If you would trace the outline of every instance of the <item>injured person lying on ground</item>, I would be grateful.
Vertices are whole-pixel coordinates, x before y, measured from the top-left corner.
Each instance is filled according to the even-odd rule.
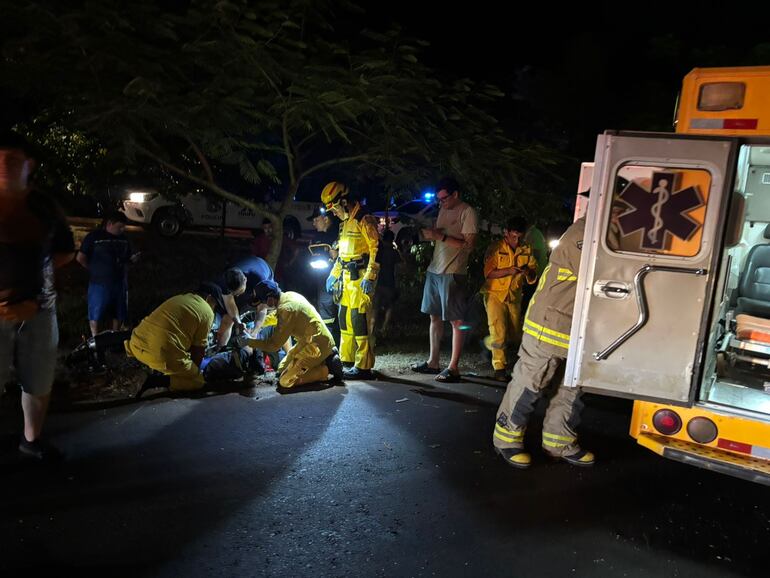
[[[328,381],[331,375],[334,380],[342,380],[342,365],[331,334],[315,308],[300,294],[293,292],[283,292],[274,280],[264,280],[255,287],[254,294],[260,308],[275,309],[277,324],[272,335],[265,339],[247,339],[247,344],[251,347],[267,352],[278,351],[289,338],[293,338],[294,344],[277,368],[280,386],[287,388],[310,383]]]

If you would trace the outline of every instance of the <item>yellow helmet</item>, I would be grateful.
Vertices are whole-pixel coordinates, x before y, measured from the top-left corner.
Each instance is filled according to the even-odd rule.
[[[349,191],[346,185],[337,181],[332,181],[327,184],[322,191],[321,198],[322,203],[326,206],[327,210],[330,209],[349,193]]]

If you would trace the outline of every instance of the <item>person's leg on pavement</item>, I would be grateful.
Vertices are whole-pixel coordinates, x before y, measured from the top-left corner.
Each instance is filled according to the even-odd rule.
[[[339,312],[339,306],[335,304],[331,293],[325,291],[322,287],[318,293],[318,311],[324,323],[331,333],[335,343],[338,347],[340,345],[339,324],[338,320]]]
[[[24,417],[24,437],[27,442],[33,442],[40,437],[43,425],[46,417],[50,399],[50,394],[40,395],[33,395],[22,391],[21,397],[21,401]]]
[[[374,367],[375,357],[370,332],[371,327],[368,320],[372,305],[371,297],[363,292],[361,288],[362,278],[349,283],[346,288],[350,288],[348,300],[352,333],[355,341],[355,362],[352,375],[349,371],[345,376],[350,378],[363,377],[369,377],[368,373]]]
[[[89,327],[92,337],[98,333],[99,305],[98,301],[99,299],[99,289],[97,285],[89,283],[87,291],[87,303]]]
[[[521,304],[517,301],[511,301],[506,303],[507,315],[506,314],[511,331],[509,337],[510,343],[516,351],[520,347],[523,334],[523,327],[521,315]]]
[[[351,314],[352,314],[350,303],[351,290],[348,288],[349,282],[349,272],[343,271],[343,289],[340,301],[339,314],[340,336],[340,357],[343,363],[347,364],[351,364],[355,361],[356,345]]]
[[[444,312],[444,319],[449,320],[452,327],[452,351],[450,361],[447,370],[451,376],[459,376],[459,363],[464,342],[465,333],[463,320],[465,316],[467,305],[465,286],[465,275],[453,275],[442,275],[442,301]]]
[[[506,369],[506,327],[507,307],[497,298],[490,295],[486,295],[484,300],[487,313],[488,327],[490,336],[489,345],[492,357],[492,366],[495,371]]]
[[[429,315],[430,319],[429,332],[429,356],[427,361],[422,362],[411,365],[411,369],[418,373],[437,375],[440,371],[440,344],[443,333],[443,312],[438,290],[438,275],[428,271],[426,274],[421,305],[420,309],[423,314]]]
[[[31,319],[20,324],[18,328],[16,350],[16,366],[18,377],[22,387],[21,405],[24,416],[24,433],[18,448],[23,455],[41,459],[57,458],[61,456],[57,450],[40,439],[47,414],[54,377],[59,334],[55,310],[49,309],[42,309]]]
[[[577,442],[577,434],[576,430],[580,422],[581,415],[584,405],[581,398],[582,392],[578,387],[564,387],[563,382],[563,368],[560,377],[554,380],[555,392],[549,402],[543,424],[542,439],[543,448],[550,456],[562,459],[573,465],[586,466],[592,466],[596,458],[592,453],[582,449]]]
[[[440,346],[444,331],[444,321],[440,316],[432,315],[430,317],[429,340],[430,352],[427,364],[430,368],[439,369],[440,367]]]
[[[537,340],[525,336],[519,351],[519,360],[514,367],[512,377],[498,410],[493,436],[493,445],[509,465],[520,468],[529,467],[532,457],[524,449],[524,435],[530,417],[538,400],[559,371],[563,371],[563,359],[553,356],[551,352],[540,349]]]
[[[128,327],[128,291],[127,282],[121,281],[116,287],[115,314],[115,318],[113,321],[113,330],[119,330]]]
[[[387,334],[390,326],[393,308],[392,303],[385,308],[384,315],[383,323],[381,329],[381,333]]]
[[[455,374],[459,374],[459,362],[463,346],[465,333],[462,320],[455,320],[450,322],[452,327],[452,350],[450,362],[448,368],[451,373]]]

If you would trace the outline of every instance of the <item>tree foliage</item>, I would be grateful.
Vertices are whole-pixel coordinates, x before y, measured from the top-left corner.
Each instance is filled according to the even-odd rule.
[[[445,172],[457,176],[468,198],[488,214],[503,218],[507,212],[535,216],[552,205],[555,195],[537,195],[531,188],[553,182],[548,168],[555,162],[555,153],[535,144],[517,142],[504,133],[487,108],[503,95],[494,87],[464,79],[442,80],[420,60],[424,43],[404,36],[400,30],[365,31],[343,40],[333,24],[355,18],[358,8],[348,2],[216,0],[191,0],[184,2],[97,0],[69,3],[0,0],[10,34],[2,40],[5,73],[0,83],[4,101],[24,104],[15,108],[35,135],[75,135],[99,152],[92,160],[115,170],[155,163],[168,184],[181,181],[245,206],[273,220],[280,236],[282,218],[298,190],[338,176],[357,186],[374,183],[380,191],[417,190]],[[259,203],[265,189],[274,189],[283,203],[277,215]],[[234,182],[227,167],[237,168],[239,179]]]

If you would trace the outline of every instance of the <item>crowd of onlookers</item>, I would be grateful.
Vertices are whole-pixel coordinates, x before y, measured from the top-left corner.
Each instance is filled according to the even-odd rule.
[[[126,330],[124,350],[150,369],[145,387],[165,386],[175,390],[195,390],[214,380],[276,369],[280,387],[292,387],[313,382],[374,377],[374,328],[398,325],[392,314],[398,298],[397,267],[404,260],[390,230],[381,231],[359,198],[343,182],[331,181],[321,193],[322,203],[310,218],[315,230],[308,250],[295,240],[284,237],[275,270],[267,263],[274,240],[271,221],[266,218],[250,243],[250,254],[190,292],[166,300],[128,332],[128,268],[141,260],[125,235],[126,217],[118,211],[105,216],[102,226],[87,234],[77,251],[67,223],[54,200],[39,194],[29,185],[36,158],[27,142],[14,132],[6,132],[0,143],[0,384],[7,383],[11,366],[21,387],[24,428],[19,447],[21,454],[43,460],[58,455],[41,437],[55,369],[58,340],[53,270],[74,257],[88,272],[88,320],[93,337],[108,331]],[[476,210],[462,200],[459,183],[446,177],[437,184],[438,215],[434,226],[420,230],[420,239],[435,245],[424,283],[421,311],[430,317],[428,359],[411,367],[415,372],[434,375],[437,381],[451,382],[460,380],[460,362],[467,326],[469,257],[478,239],[479,222]],[[485,250],[482,293],[489,328],[488,347],[496,380],[507,381],[515,358],[505,350],[522,342],[522,313],[528,292],[543,272],[547,257],[543,235],[520,217],[506,222],[502,236]],[[452,329],[449,365],[441,367],[440,347],[446,321]]]

